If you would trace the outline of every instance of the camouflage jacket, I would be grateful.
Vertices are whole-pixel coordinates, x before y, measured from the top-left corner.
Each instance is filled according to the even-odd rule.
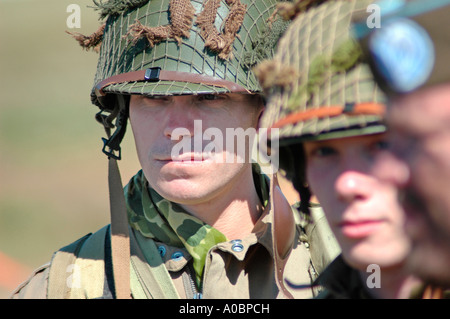
[[[267,204],[265,211],[255,225],[252,233],[240,240],[229,241],[217,230],[188,214],[179,206],[164,199],[149,187],[141,171],[125,187],[131,233],[131,255],[136,254],[136,259],[132,258],[131,287],[133,298],[198,298],[262,298],[271,299],[284,297],[276,284],[273,255],[272,230],[272,212]],[[13,298],[111,298],[111,263],[109,247],[109,225],[95,233],[88,235],[69,246],[77,252],[76,260],[62,269],[56,270],[51,263],[36,270],[32,277],[13,293]],[[284,273],[284,278],[291,282],[307,287],[303,289],[288,289],[295,298],[310,298],[314,296],[312,283],[316,278],[309,251],[302,239],[302,227],[298,226]],[[267,203],[269,197],[267,183],[262,174],[257,174],[253,177],[263,203]],[[161,275],[167,274],[171,281],[168,285],[156,287],[158,279],[147,270],[154,266]],[[169,285],[175,289],[173,294],[164,291]],[[69,249],[61,248],[60,254]],[[49,286],[53,286],[51,294]]]

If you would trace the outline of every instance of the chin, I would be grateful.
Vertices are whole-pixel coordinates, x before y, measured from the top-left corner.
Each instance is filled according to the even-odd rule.
[[[153,187],[161,196],[170,201],[182,204],[188,202],[195,201],[202,197],[202,193],[200,188],[198,185],[194,185],[185,180],[173,180],[171,181],[165,181],[159,182]]]
[[[413,248],[407,259],[408,265],[413,273],[423,279],[423,280],[450,288],[450,274],[449,270],[450,260],[450,254],[447,245],[429,240],[424,240],[417,243]]]
[[[404,247],[390,247],[387,245],[377,245],[377,247],[373,247],[373,245],[357,245],[346,252],[343,249],[344,257],[348,264],[354,268],[364,271],[366,271],[368,265],[375,264],[382,268],[386,268],[397,267],[404,264],[409,251]]]

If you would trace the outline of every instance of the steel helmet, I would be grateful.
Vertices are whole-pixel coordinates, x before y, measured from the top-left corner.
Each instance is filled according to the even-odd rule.
[[[307,139],[323,139],[381,132],[385,130],[381,115],[383,114],[385,97],[375,83],[368,64],[362,63],[362,51],[350,33],[352,16],[366,11],[367,5],[373,1],[328,1],[299,14],[291,24],[280,41],[275,57],[259,65],[257,72],[262,84],[269,89],[267,108],[262,118],[262,126],[279,128],[280,145],[284,145],[297,141],[303,141]]]
[[[114,127],[112,120],[117,116],[117,131],[104,145],[113,150],[119,150],[119,144],[125,132],[127,115],[126,100],[122,101],[124,96],[131,94],[162,95],[194,94],[236,92],[249,93],[261,91],[259,83],[251,69],[261,60],[272,57],[278,40],[288,23],[276,15],[277,0],[117,0],[111,0],[106,2],[94,1],[102,19],[107,19],[99,30],[89,37],[76,34],[76,38],[83,47],[99,47],[99,59],[91,96],[91,101],[109,116],[97,114],[97,119],[107,127]],[[111,152],[107,152],[108,156],[114,156]]]
[[[354,0],[350,1],[319,1],[305,10],[298,12],[278,44],[278,48],[274,58],[260,63],[256,70],[259,80],[267,92],[267,106],[261,120],[261,127],[278,128],[278,134],[270,137],[278,139],[280,155],[280,165],[301,195],[306,189],[304,171],[304,155],[297,153],[302,151],[301,142],[308,140],[328,139],[385,132],[382,116],[385,109],[385,96],[375,83],[369,66],[363,62],[361,49],[350,32],[352,19],[366,12],[367,7],[372,1]],[[302,204],[307,205],[309,199],[307,195],[307,201],[302,200]]]

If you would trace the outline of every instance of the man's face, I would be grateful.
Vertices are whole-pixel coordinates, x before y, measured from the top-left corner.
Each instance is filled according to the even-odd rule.
[[[236,148],[238,138],[227,136],[227,128],[232,129],[240,128],[246,130],[250,128],[255,132],[262,107],[260,100],[245,94],[194,95],[151,97],[132,95],[130,102],[130,120],[134,135],[139,160],[150,186],[167,199],[183,205],[203,204],[228,192],[238,190],[243,183],[242,179],[251,177],[251,165],[248,157],[244,162],[236,160]]]
[[[341,246],[344,259],[353,267],[366,271],[368,264],[376,264],[382,267],[393,267],[402,264],[411,247],[409,241],[403,230],[404,214],[397,200],[397,193],[395,187],[382,182],[373,176],[370,171],[377,155],[386,147],[385,134],[378,134],[365,136],[343,138],[321,141],[305,142],[304,147],[307,160],[306,170],[308,183],[312,193],[316,195],[323,209],[332,230]]]
[[[413,242],[413,249],[409,260],[414,272],[428,280],[441,282],[445,280],[450,284],[450,157],[450,85],[444,85],[433,88],[426,89],[395,99],[389,109],[387,119],[391,133],[391,150],[376,163],[375,174],[386,181],[391,183],[400,189],[401,198],[406,214],[406,230]]]

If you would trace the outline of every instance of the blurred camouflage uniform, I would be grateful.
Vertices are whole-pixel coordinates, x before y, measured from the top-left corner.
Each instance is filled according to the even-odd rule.
[[[105,127],[108,133],[104,149],[113,167],[116,159],[120,159],[120,143],[125,133],[128,114],[127,100],[130,94],[165,95],[236,92],[245,93],[261,91],[258,82],[250,70],[257,62],[272,55],[279,36],[288,24],[275,15],[277,0],[252,0],[202,1],[174,0],[130,1],[112,0],[98,3],[102,17],[107,17],[106,24],[90,37],[75,35],[85,48],[97,48],[101,44],[98,68],[91,96],[93,103],[102,110],[96,117]],[[291,296],[284,284],[285,279],[308,286],[303,290],[290,290],[295,298],[310,298],[313,294],[310,284],[315,278],[315,272],[311,264],[309,251],[300,239],[302,230],[295,221],[292,209],[279,191],[269,192],[269,182],[255,164],[254,177],[255,186],[265,210],[251,234],[241,240],[228,241],[222,233],[189,214],[178,205],[167,201],[150,188],[142,172],[138,173],[125,188],[125,201],[128,214],[130,246],[130,283],[132,298],[282,298]],[[51,264],[37,270],[32,279],[17,289],[13,298],[116,298],[116,282],[112,276],[115,269],[113,241],[114,222],[97,232],[86,236],[54,254]],[[282,245],[289,253],[280,255],[276,241],[277,235],[292,234]],[[120,230],[127,236],[128,226]],[[221,22],[224,30],[216,30]]]

